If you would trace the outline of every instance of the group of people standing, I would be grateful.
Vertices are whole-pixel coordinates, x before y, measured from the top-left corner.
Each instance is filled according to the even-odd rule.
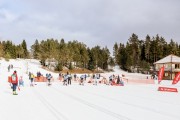
[[[92,81],[93,85],[97,85],[99,83],[103,83],[100,79],[102,76],[99,74],[92,74],[92,76],[91,76],[84,74],[80,75],[80,77],[79,77],[75,74],[74,73],[73,78],[71,74],[67,72],[65,75],[64,75],[60,73],[59,74],[59,80],[62,80],[63,84],[63,85],[68,86],[66,85],[71,85],[71,82],[74,77],[74,79],[75,83],[77,80],[79,83],[79,85],[84,85],[85,81],[86,81],[87,77],[91,77],[90,78]],[[12,75],[11,76],[11,82],[10,82],[12,85],[13,95],[17,95],[16,90],[16,89],[19,84],[20,87],[20,85],[24,86],[24,82],[22,77],[21,75],[18,81],[18,78],[17,71],[14,71]],[[118,75],[119,76],[115,76],[114,74],[109,76],[109,81],[105,80],[107,79],[103,77],[102,81],[103,80],[104,80],[106,85],[111,85],[115,84],[124,85],[124,82],[123,82],[121,77]],[[44,76],[39,72],[37,72],[37,76],[36,76],[31,72],[29,72],[29,74],[30,86],[32,87],[34,86],[34,82],[36,77],[39,77]],[[52,85],[51,81],[53,77],[50,73],[47,73],[45,77],[46,81],[47,79],[47,84],[48,86]]]
[[[91,83],[94,85],[98,85],[96,84],[100,83],[104,84],[103,83],[107,85],[122,85],[123,87],[124,83],[122,79],[123,78],[118,75],[116,77],[114,74],[109,76],[109,79],[107,79],[99,74],[100,73],[90,75],[84,74],[82,74],[78,77],[76,74],[72,75],[67,72],[68,73],[64,75],[60,73],[59,74],[59,80],[63,82],[63,85],[71,85],[71,81],[74,80],[74,82],[78,82],[80,86],[81,85],[83,85],[86,83],[84,82]],[[88,78],[89,78],[87,82],[86,79]]]
[[[84,81],[85,81],[87,76],[88,75],[84,74],[79,77],[78,78],[77,74],[75,74],[73,75],[68,72],[65,74],[59,73],[59,80],[63,82],[63,85],[68,86],[66,85],[71,85],[72,80],[74,80],[76,83],[78,80],[79,84],[80,85],[84,85]]]
[[[112,85],[116,85],[114,84],[118,85],[122,85],[123,87],[124,83],[122,79],[119,75],[117,76],[116,77],[113,73],[113,75],[110,75],[109,78],[109,84]]]
[[[36,77],[32,72],[29,72],[29,74],[30,86],[34,87],[32,86],[37,85],[33,83],[36,81],[34,80],[39,78],[44,75],[40,73],[42,72],[37,72],[37,73]],[[51,74],[50,73],[46,73],[45,79],[46,79],[48,87],[49,86],[51,85],[51,79],[53,78]]]
[[[63,80],[63,85],[68,86],[66,85],[71,85],[72,75],[68,72],[64,75],[60,73],[59,74],[59,79]]]
[[[11,88],[13,92],[13,95],[17,95],[17,90],[16,92],[17,86],[20,91],[20,86],[23,86],[24,88],[24,81],[22,76],[18,77],[17,73],[16,69],[10,77],[10,80],[9,80]]]

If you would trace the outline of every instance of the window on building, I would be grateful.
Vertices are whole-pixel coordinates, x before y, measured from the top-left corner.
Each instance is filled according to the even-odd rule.
[[[180,68],[180,64],[175,64],[175,69],[179,69]]]
[[[165,73],[166,78],[168,75],[168,73]]]

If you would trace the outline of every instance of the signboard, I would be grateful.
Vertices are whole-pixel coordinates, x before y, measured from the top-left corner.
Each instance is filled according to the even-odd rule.
[[[171,92],[178,92],[177,88],[173,88],[165,87],[160,87],[159,86],[158,91]]]

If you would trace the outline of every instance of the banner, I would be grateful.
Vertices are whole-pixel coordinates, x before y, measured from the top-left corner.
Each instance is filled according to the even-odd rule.
[[[158,79],[158,83],[159,85],[163,77],[164,73],[164,66],[160,68],[162,69],[159,70]]]
[[[177,74],[176,75],[172,83],[173,84],[177,84],[180,79],[180,72]]]
[[[158,91],[171,92],[178,92],[177,88],[173,88],[165,87],[160,87],[159,86]]]

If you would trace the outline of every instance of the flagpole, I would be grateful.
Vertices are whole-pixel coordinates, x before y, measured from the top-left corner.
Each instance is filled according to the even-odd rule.
[[[171,81],[172,79],[172,53],[171,55]]]

